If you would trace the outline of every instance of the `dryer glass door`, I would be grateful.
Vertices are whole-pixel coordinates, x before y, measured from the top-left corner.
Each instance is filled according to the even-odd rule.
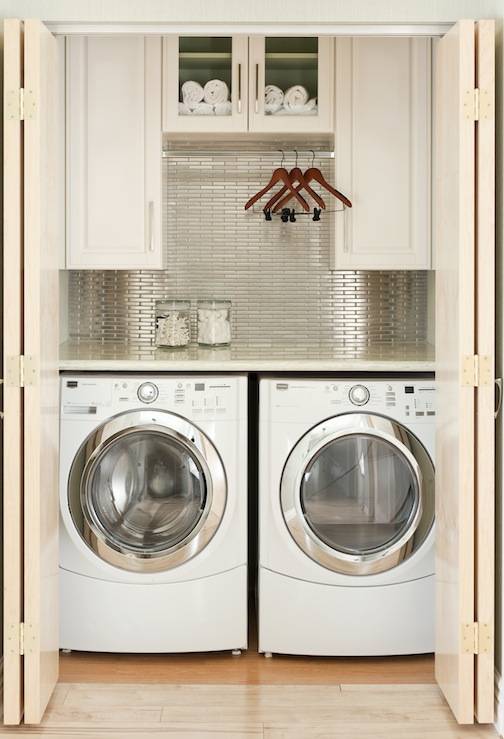
[[[408,531],[420,505],[420,494],[418,477],[406,458],[394,445],[380,438],[362,434],[353,434],[330,442],[315,455],[306,468],[301,485],[301,503],[306,521],[320,539],[330,547],[340,551],[359,555],[386,550]]]
[[[328,569],[346,574],[365,575],[385,571],[405,561],[425,540],[434,522],[434,466],[426,449],[416,436],[399,423],[375,414],[350,413],[331,418],[314,427],[298,441],[286,462],[281,479],[281,505],[286,524],[294,540],[307,555]]]
[[[153,553],[171,549],[182,541],[195,529],[204,510],[207,492],[204,472],[195,455],[181,442],[155,430],[140,430],[120,437],[107,447],[94,461],[86,479],[84,509],[92,523],[107,539],[113,546],[132,552]]]

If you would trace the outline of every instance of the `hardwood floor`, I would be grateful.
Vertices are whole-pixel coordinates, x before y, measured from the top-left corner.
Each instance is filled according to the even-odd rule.
[[[169,655],[97,655],[90,653],[75,653],[60,656],[60,682],[65,683],[93,683],[97,682],[126,683],[137,683],[140,678],[143,683],[184,684],[282,685],[337,685],[343,683],[377,684],[390,683],[401,684],[434,682],[433,659],[431,655],[369,659],[317,658],[278,656],[268,659],[250,650],[238,657],[232,657],[230,653]]]
[[[0,730],[0,735],[20,739],[38,737],[49,739],[65,737],[89,739],[219,739],[494,739],[498,736],[491,727],[457,727],[436,685],[395,685],[250,685],[84,684],[59,684],[41,727],[24,727],[18,730]]]

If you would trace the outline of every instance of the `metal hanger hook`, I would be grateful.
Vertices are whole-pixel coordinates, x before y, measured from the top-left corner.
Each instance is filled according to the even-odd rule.
[[[298,153],[297,149],[294,149],[295,157],[295,166],[297,169],[298,165]]]
[[[284,164],[284,160],[285,156],[284,151],[280,149],[281,150],[277,150],[281,153],[281,160],[280,167],[282,168]]]
[[[315,151],[313,150],[311,150],[312,156],[311,168],[315,167],[314,166],[315,156]]]

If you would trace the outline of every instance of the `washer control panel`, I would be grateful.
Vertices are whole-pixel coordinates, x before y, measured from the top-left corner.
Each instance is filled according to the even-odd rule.
[[[205,377],[195,376],[172,377],[166,376],[138,376],[126,374],[122,376],[75,376],[61,375],[61,397],[62,415],[68,417],[87,416],[104,417],[129,410],[153,408],[170,411],[194,420],[229,418],[236,417],[238,405],[237,397],[238,377],[212,376]]]

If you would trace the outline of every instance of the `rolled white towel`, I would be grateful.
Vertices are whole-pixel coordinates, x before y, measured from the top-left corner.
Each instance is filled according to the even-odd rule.
[[[222,116],[231,115],[232,111],[232,103],[229,101],[220,103],[216,103],[214,106],[215,115]]]
[[[178,107],[179,115],[189,115],[191,114],[191,110],[187,104],[183,102],[179,102]]]
[[[283,103],[284,107],[288,110],[294,107],[303,106],[307,104],[309,97],[306,88],[300,85],[294,85],[286,90],[284,94],[284,99]]]
[[[202,116],[213,115],[215,114],[213,105],[204,102],[200,102],[191,111],[193,115],[200,115]]]
[[[288,109],[284,107],[276,111],[274,115],[287,116],[296,116],[294,115],[303,116],[312,116],[318,114],[318,109],[315,101],[315,105],[310,105],[308,102],[306,105],[294,106]]]
[[[204,89],[204,98],[205,103],[213,105],[226,102],[229,98],[229,90],[227,85],[224,81],[216,79],[206,82]]]
[[[199,103],[203,102],[204,92],[203,87],[197,82],[189,80],[183,83],[181,90],[182,94],[182,100],[191,110]]]
[[[309,99],[306,105],[307,109],[309,110],[316,109],[317,107],[317,98],[313,98]]]
[[[273,114],[281,108],[284,100],[284,93],[278,86],[274,85],[267,85],[264,92],[265,106],[265,112],[268,114]]]

